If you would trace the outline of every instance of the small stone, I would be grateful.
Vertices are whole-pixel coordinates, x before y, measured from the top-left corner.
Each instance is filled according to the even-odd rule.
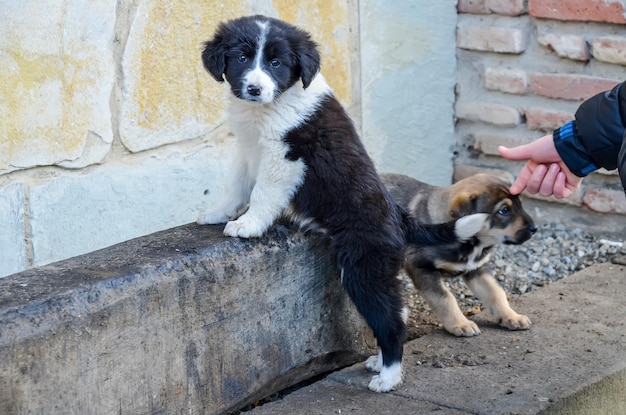
[[[553,276],[557,273],[556,272],[553,267],[545,267],[543,270],[544,274],[545,274],[549,276]]]

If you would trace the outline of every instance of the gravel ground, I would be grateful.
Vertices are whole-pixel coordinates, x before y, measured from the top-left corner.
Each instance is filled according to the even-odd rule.
[[[577,271],[594,264],[610,261],[615,257],[626,253],[626,241],[613,241],[597,238],[582,230],[557,224],[543,224],[530,240],[521,245],[500,246],[494,253],[489,265],[493,273],[510,297],[521,295],[563,278]],[[405,276],[406,299],[411,312],[409,320],[408,339],[413,339],[429,333],[437,328],[439,322],[431,315],[429,306],[414,288],[411,281]],[[448,280],[449,286],[456,297],[461,308],[466,315],[473,315],[481,310],[481,302],[474,297],[460,277]]]

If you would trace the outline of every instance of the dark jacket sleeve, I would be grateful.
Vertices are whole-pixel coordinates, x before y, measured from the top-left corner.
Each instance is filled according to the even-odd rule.
[[[620,173],[623,184],[626,174],[623,170],[624,164],[625,151],[620,151],[624,141],[626,125],[626,82],[618,85],[611,90],[597,95],[587,100],[580,106],[575,115],[575,121],[570,122],[554,132],[553,136],[556,149],[563,160],[573,173],[581,177],[601,167],[611,170],[620,167]]]

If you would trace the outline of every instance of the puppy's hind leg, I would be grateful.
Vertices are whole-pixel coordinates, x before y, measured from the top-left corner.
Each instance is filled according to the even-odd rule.
[[[512,330],[524,330],[529,329],[532,323],[528,317],[517,313],[510,306],[505,292],[492,275],[480,270],[465,277],[464,278],[466,283],[471,290],[484,304],[492,313],[502,327]]]
[[[343,279],[342,284],[359,311],[373,331],[380,349],[379,355],[371,357],[365,364],[368,369],[379,372],[369,383],[369,389],[376,392],[387,392],[395,389],[402,381],[402,366],[403,344],[406,327],[404,319],[406,312],[403,305],[400,283],[395,274],[384,276],[375,275],[370,267],[346,266],[343,270]]]

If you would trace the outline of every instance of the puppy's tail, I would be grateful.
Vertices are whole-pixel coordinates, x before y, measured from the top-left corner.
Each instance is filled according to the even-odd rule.
[[[475,236],[488,226],[488,214],[482,213],[464,216],[454,221],[438,224],[430,224],[420,223],[414,218],[405,213],[403,220],[405,225],[407,242],[411,244],[426,245],[436,245],[452,243],[465,242]]]

